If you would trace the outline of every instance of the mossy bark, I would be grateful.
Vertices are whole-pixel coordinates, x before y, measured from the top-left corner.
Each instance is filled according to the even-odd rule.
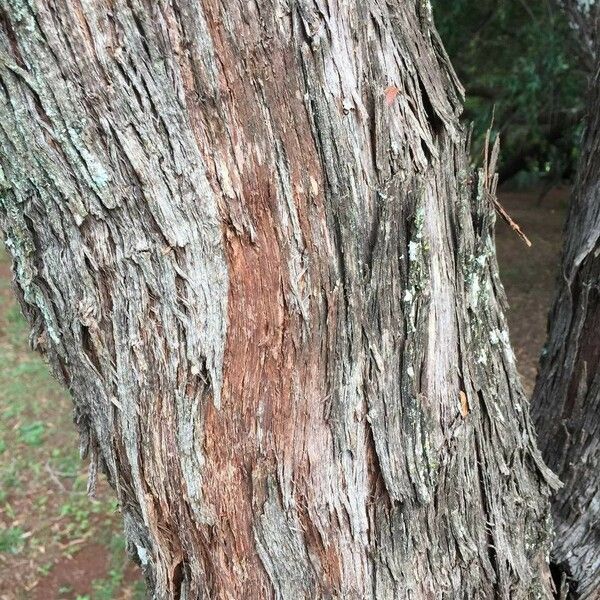
[[[92,483],[97,465],[107,474],[118,495],[130,549],[140,560],[155,598],[529,599],[550,597],[547,560],[549,545],[548,491],[553,478],[540,459],[508,339],[493,240],[494,153],[480,171],[469,169],[466,134],[459,123],[462,92],[432,23],[429,2],[152,0],[3,1],[0,34],[0,164],[2,168],[2,224],[13,259],[16,287],[32,327],[32,340],[72,392],[84,449],[91,453]]]

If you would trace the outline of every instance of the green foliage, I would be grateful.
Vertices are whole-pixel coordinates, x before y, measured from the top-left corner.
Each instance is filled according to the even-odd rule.
[[[0,553],[4,553],[17,554],[23,549],[23,531],[18,527],[10,527],[8,528],[0,529]]]
[[[45,430],[45,424],[39,421],[35,421],[35,422],[23,424],[19,429],[20,440],[24,443],[30,446],[40,446],[42,443]]]
[[[580,67],[572,33],[566,18],[553,0],[435,0],[433,4],[437,27],[455,68],[467,91],[465,118],[474,123],[474,153],[480,155],[486,130],[494,119],[494,133],[500,133],[502,142],[502,172],[524,170],[556,178],[570,174],[576,160],[586,76]]]
[[[105,577],[101,579],[95,579],[92,583],[93,594],[89,600],[111,600],[120,597],[119,593],[122,588],[125,576],[125,570],[128,562],[125,539],[121,534],[113,536],[107,544],[110,550],[110,560],[109,569]],[[132,592],[134,600],[140,600],[145,597],[145,587],[141,580],[134,588]]]

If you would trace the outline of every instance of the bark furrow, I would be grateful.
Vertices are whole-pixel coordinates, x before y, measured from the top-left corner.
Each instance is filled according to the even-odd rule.
[[[445,598],[550,598],[547,558],[549,547],[548,491],[555,480],[540,459],[509,343],[493,240],[494,153],[481,170],[468,166],[467,137],[458,121],[463,94],[431,21],[429,2],[305,0],[147,0],[3,0],[0,34],[0,164],[2,168],[1,221],[14,262],[16,287],[32,327],[32,339],[72,391],[82,440],[117,490],[130,548],[144,567],[155,598]]]
[[[553,498],[552,506],[556,532],[552,559],[569,575],[571,588],[578,599],[594,600],[600,597],[600,280],[600,110],[600,62],[598,54],[589,92],[586,128],[578,174],[565,227],[565,240],[557,294],[549,319],[549,334],[540,362],[540,371],[533,397],[532,410],[538,433],[542,452],[547,463],[560,477],[564,485]],[[600,26],[600,8],[597,19]]]

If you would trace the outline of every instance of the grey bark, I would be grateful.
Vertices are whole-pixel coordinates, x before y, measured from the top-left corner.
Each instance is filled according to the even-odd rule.
[[[552,507],[556,533],[552,555],[554,561],[569,577],[572,597],[590,600],[600,598],[600,336],[600,194],[600,6],[596,3],[573,1],[565,4],[581,44],[582,53],[587,56],[585,63],[592,69],[587,104],[586,129],[578,173],[565,228],[565,240],[557,293],[549,319],[548,341],[541,357],[540,371],[532,402],[532,410],[539,436],[540,447],[547,463],[560,477],[565,486],[553,497]]]
[[[31,339],[72,392],[83,449],[91,454],[91,483],[97,467],[106,473],[121,502],[129,548],[142,564],[155,598],[531,599],[551,597],[547,560],[550,542],[548,491],[556,482],[540,458],[508,338],[493,239],[496,147],[478,171],[468,167],[467,136],[458,121],[463,94],[431,21],[429,2],[304,0],[41,1],[3,0],[0,34],[0,164],[2,168],[1,222],[13,257],[16,289],[32,328]]]

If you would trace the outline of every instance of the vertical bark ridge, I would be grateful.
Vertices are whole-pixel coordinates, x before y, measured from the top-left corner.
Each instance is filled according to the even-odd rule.
[[[565,231],[565,240],[557,294],[550,314],[548,339],[540,360],[540,372],[533,396],[532,409],[544,458],[565,484],[554,497],[552,507],[556,530],[552,559],[572,578],[571,586],[577,598],[597,599],[600,587],[600,427],[597,416],[600,410],[600,345],[598,338],[600,323],[600,164],[600,62],[596,53],[596,73],[592,78],[589,92],[586,129],[578,175],[572,195]]]
[[[125,515],[129,539],[159,589],[172,596],[180,586],[182,557],[196,557],[195,522],[202,518],[200,455],[188,444],[202,434],[200,406],[208,388],[215,403],[221,394],[227,306],[227,274],[216,198],[206,179],[203,163],[185,111],[161,58],[159,32],[150,28],[142,33],[139,12],[122,4],[112,13],[100,5],[4,3],[5,30],[2,36],[2,147],[12,157],[4,172],[8,186],[3,195],[3,224],[15,263],[16,282],[33,327],[32,342],[43,350],[65,378],[75,400],[75,417],[82,431],[84,448],[99,456],[117,491]],[[177,503],[185,480],[187,503]],[[198,563],[190,565],[196,573],[203,571]]]
[[[428,2],[234,1],[207,0],[68,2],[4,0],[0,34],[2,225],[14,260],[17,289],[33,328],[32,338],[72,389],[82,436],[108,472],[123,508],[127,535],[157,598],[549,598],[547,496],[554,479],[539,458],[508,339],[493,244],[493,163],[474,173],[467,163],[467,138],[458,121],[462,92],[431,22]]]

